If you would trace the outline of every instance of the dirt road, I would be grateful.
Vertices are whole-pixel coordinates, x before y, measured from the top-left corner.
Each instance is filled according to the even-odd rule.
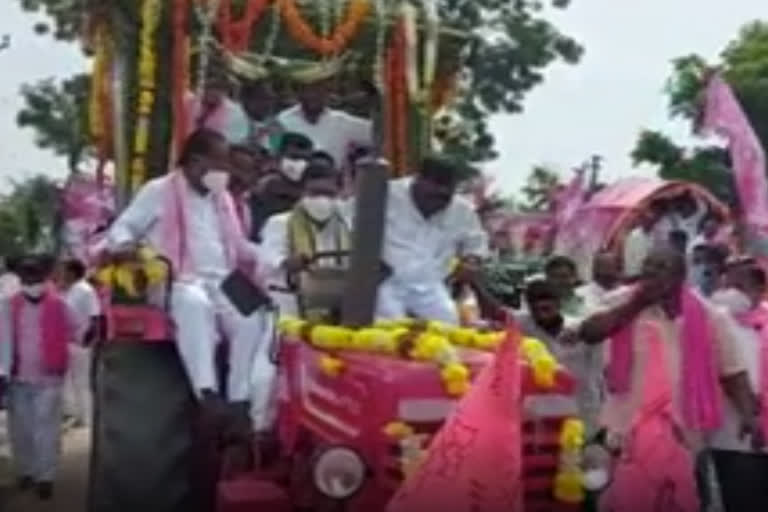
[[[83,429],[70,431],[64,436],[62,446],[62,457],[58,480],[56,484],[55,497],[53,501],[48,503],[41,503],[34,494],[26,494],[22,495],[15,491],[10,465],[4,414],[0,418],[0,511],[7,512],[78,512],[85,511],[89,453],[89,432]]]

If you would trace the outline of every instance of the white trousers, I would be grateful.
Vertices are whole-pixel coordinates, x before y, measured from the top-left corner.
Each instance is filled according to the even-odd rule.
[[[441,282],[407,282],[391,277],[380,285],[378,292],[376,311],[376,318],[380,320],[396,320],[411,316],[423,319],[434,320],[457,326],[459,320],[457,308],[449,293],[447,286]]]
[[[90,386],[90,380],[92,357],[92,352],[91,348],[70,343],[70,367],[64,382],[64,412],[83,425],[89,425],[91,420],[92,402],[92,396]]]
[[[59,458],[61,430],[61,384],[32,384],[13,382],[9,390],[9,425],[11,445],[16,472],[19,477],[29,477],[38,482],[54,482]]]
[[[220,291],[218,282],[200,280],[193,282],[175,282],[172,291],[171,314],[175,323],[178,348],[191,382],[196,392],[206,389],[218,390],[215,356],[217,346],[223,335],[227,337],[229,344],[229,373],[227,383],[228,399],[233,402],[253,400],[253,373],[258,367],[263,385],[260,389],[263,396],[255,397],[264,403],[268,403],[275,375],[275,368],[269,358],[269,349],[272,336],[267,313],[258,310],[248,317],[243,316]],[[258,418],[257,425],[267,420]]]

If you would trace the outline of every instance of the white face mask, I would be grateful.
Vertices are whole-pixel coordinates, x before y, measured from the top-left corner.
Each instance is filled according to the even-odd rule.
[[[26,296],[32,299],[37,299],[41,298],[44,293],[46,288],[44,283],[36,283],[38,284],[26,285],[22,285],[22,293]]]
[[[229,183],[230,175],[228,172],[219,170],[208,170],[202,178],[202,182],[208,191],[215,193],[220,193],[226,191]]]
[[[307,160],[283,158],[281,161],[280,170],[283,175],[290,180],[296,182],[301,180],[308,164]]]
[[[301,201],[302,207],[311,218],[319,222],[325,222],[335,213],[335,200],[329,197],[323,196],[314,196],[312,197],[304,197]]]

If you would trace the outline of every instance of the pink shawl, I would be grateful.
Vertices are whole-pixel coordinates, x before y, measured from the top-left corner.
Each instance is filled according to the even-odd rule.
[[[600,498],[600,510],[610,512],[699,512],[699,503],[694,476],[694,462],[692,453],[686,445],[673,414],[673,393],[670,378],[665,367],[662,343],[658,331],[651,327],[647,337],[649,358],[647,370],[642,383],[642,404],[636,415],[631,419],[631,427],[625,438],[621,455],[614,466],[612,482]]]
[[[722,408],[721,397],[718,387],[718,375],[716,365],[715,347],[706,307],[690,288],[685,287],[682,292],[682,310],[683,322],[681,339],[682,367],[682,405],[683,417],[688,427],[698,431],[713,431],[719,427],[722,419]],[[633,350],[632,343],[635,325],[633,321],[614,336],[610,345],[610,363],[605,374],[610,392],[618,394],[627,393],[630,389],[633,364]]]
[[[176,170],[167,178],[166,197],[164,204],[165,210],[160,219],[160,227],[162,235],[162,247],[157,248],[174,264],[177,274],[182,274],[192,271],[190,258],[188,252],[188,245],[186,191],[184,187],[188,186],[181,171]],[[233,270],[242,259],[247,259],[240,251],[240,242],[244,240],[244,235],[239,221],[236,214],[232,198],[228,193],[214,194],[214,198],[219,222],[220,231],[229,267]]]
[[[73,327],[68,315],[66,303],[54,291],[48,291],[40,302],[41,310],[41,356],[45,375],[62,376],[67,372],[69,361],[69,353],[68,344],[73,338]],[[11,298],[10,306],[11,312],[13,353],[12,374],[16,376],[20,363],[21,356],[20,345],[23,341],[19,337],[22,309],[27,305],[27,301],[21,293],[18,293]]]
[[[765,435],[768,436],[768,304],[762,303],[760,306],[746,313],[735,316],[742,326],[756,330],[760,338],[759,361],[759,371],[758,388],[757,392],[761,406],[761,424]]]

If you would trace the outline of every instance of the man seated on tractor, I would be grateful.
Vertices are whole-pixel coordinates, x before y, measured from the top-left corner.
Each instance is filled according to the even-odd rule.
[[[227,193],[229,148],[224,136],[207,129],[201,129],[192,134],[186,142],[175,170],[146,184],[110,229],[107,239],[108,250],[114,254],[132,251],[140,242],[144,242],[172,262],[175,277],[172,289],[170,314],[175,324],[176,342],[194,392],[209,411],[221,411],[215,357],[220,328],[229,340],[229,373],[226,385],[229,402],[242,406],[235,409],[247,418],[252,363],[258,358],[268,358],[270,336],[265,326],[265,316],[259,309],[249,316],[244,316],[221,290],[222,282],[245,263],[254,264],[258,248],[246,239],[236,215],[231,196]],[[267,403],[269,390],[265,384],[263,400]],[[265,375],[268,384],[273,376]],[[267,428],[257,424],[255,428]]]
[[[410,315],[420,318],[455,324],[459,321],[457,309],[446,284],[452,261],[458,259],[460,263],[458,269],[459,274],[474,270],[482,258],[488,255],[488,239],[472,204],[456,195],[457,186],[469,173],[466,167],[443,158],[431,156],[424,159],[416,176],[390,182],[383,247],[383,260],[390,274],[379,287],[376,316],[380,319],[400,319]]]
[[[303,178],[303,192],[300,201],[290,212],[275,215],[268,220],[263,231],[260,262],[270,275],[269,281],[276,289],[271,294],[283,314],[295,315],[298,311],[296,296],[284,291],[290,287],[289,277],[308,268],[312,264],[342,266],[347,258],[340,257],[313,262],[314,256],[320,253],[347,252],[350,248],[350,227],[340,208],[339,197],[341,193],[341,177],[328,154],[316,153],[310,161]]]

